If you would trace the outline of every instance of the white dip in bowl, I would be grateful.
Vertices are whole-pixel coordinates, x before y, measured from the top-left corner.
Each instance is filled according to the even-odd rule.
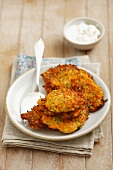
[[[97,41],[100,35],[101,34],[99,29],[94,25],[89,24],[89,25],[85,23],[79,23],[81,24],[73,25],[73,26],[68,28],[68,31],[70,32],[68,32],[70,36],[74,41],[78,43],[83,44],[91,43]]]

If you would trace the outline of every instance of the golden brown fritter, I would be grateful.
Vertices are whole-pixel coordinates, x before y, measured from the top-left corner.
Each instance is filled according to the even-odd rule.
[[[29,111],[26,113],[21,114],[21,118],[25,120],[28,120],[30,128],[35,129],[33,130],[45,129],[49,130],[50,129],[56,129],[60,131],[60,132],[67,133],[71,133],[75,131],[79,128],[81,128],[87,119],[89,114],[88,109],[89,108],[85,107],[78,110],[80,111],[77,110],[77,115],[75,110],[74,113],[75,115],[69,112],[61,114],[61,117],[60,115],[48,116],[47,114],[43,114],[43,110],[41,111],[38,105],[36,106],[34,106],[31,111]]]
[[[105,102],[104,99],[104,94],[102,90],[94,81],[95,80],[93,80],[89,78],[85,78],[85,77],[83,78],[81,76],[77,77],[78,78],[72,80],[72,87],[75,91],[80,92],[82,93],[84,98],[85,98],[88,108],[89,106],[89,111],[92,112],[96,111],[103,106]]]
[[[73,91],[75,90],[65,89],[57,89],[59,90],[54,90],[47,95],[45,105],[48,110],[56,113],[63,112],[67,112],[76,110],[78,108],[85,103],[85,101],[82,94],[78,92]]]
[[[72,133],[76,131],[78,129],[82,127],[87,119],[89,114],[88,115],[87,109],[80,112],[82,113],[80,114],[76,117],[72,119],[62,119],[61,117],[57,116],[51,116],[43,115],[42,118],[42,122],[47,125],[50,129],[57,129],[61,132],[66,133]]]
[[[41,119],[42,115],[40,111],[39,110],[39,106],[37,105],[38,106],[34,106],[31,111],[29,111],[26,113],[21,114],[21,118],[24,120],[28,120],[30,128],[34,129],[35,130],[39,130],[41,128],[47,128],[47,126],[43,124],[43,123]]]
[[[47,98],[42,98],[40,99],[39,99],[37,103],[38,103],[39,107],[40,108],[38,108],[40,113],[43,115],[43,114],[52,116],[56,114],[56,113],[50,111],[45,107],[46,99]]]
[[[83,105],[82,106],[74,111],[67,112],[63,112],[59,114],[56,115],[61,118],[67,120],[65,119],[72,120],[74,118],[78,117],[82,112],[86,112],[89,113],[89,110],[87,106]]]
[[[43,98],[38,100],[39,107],[38,107],[41,114],[43,115],[52,116],[56,116],[56,115],[63,119],[71,119],[77,117],[80,113],[81,115],[81,111],[85,111],[84,110],[88,112],[89,111],[87,106],[83,105],[82,105],[78,108],[73,111],[65,112],[56,112],[58,113],[50,111],[45,107],[46,99]]]
[[[83,74],[87,76],[88,77],[92,78],[92,76],[90,74],[83,70],[78,68],[76,65],[70,65],[72,64],[66,65],[68,64],[62,64],[64,65],[59,65],[54,68],[51,68],[46,71],[42,74],[41,75],[43,78],[45,83],[44,88],[45,88],[47,93],[51,92],[53,90],[63,88],[70,88],[71,90],[72,86],[71,81],[73,78],[74,77],[78,75],[79,74]]]
[[[65,100],[63,101],[63,98],[60,98],[58,101],[58,105],[60,103],[62,107],[60,107],[60,110],[59,109],[57,110],[57,105],[53,105],[53,108],[56,107],[55,112],[51,111],[46,107],[46,101],[47,101],[47,98],[49,94],[47,95],[47,97],[43,99],[40,99],[38,100],[38,105],[37,106],[35,106],[31,109],[31,111],[29,111],[26,113],[21,114],[21,117],[22,119],[28,120],[30,128],[35,129],[35,130],[38,130],[42,128],[44,129],[57,129],[57,130],[60,130],[61,132],[64,132],[64,133],[71,133],[73,132],[79,128],[83,125],[87,118],[88,118],[88,113],[89,113],[88,107],[84,105],[83,105],[84,102],[82,100],[79,99],[78,101],[82,103],[80,104],[79,108],[78,107],[73,107],[73,99],[75,100],[75,98],[77,97],[76,101],[78,99],[78,96],[75,96],[75,93],[76,93],[75,91],[72,91],[70,89],[64,89],[64,90],[59,89],[59,90],[55,90],[55,94],[56,94],[56,91],[59,92],[60,95],[61,95],[61,92],[65,94],[67,93],[68,94],[68,97],[64,97]],[[74,111],[68,111],[69,110],[70,106],[68,106],[68,105],[70,105],[70,103],[68,103],[68,105],[67,104],[66,102],[67,102],[66,100],[68,100],[68,97],[70,97],[71,96],[71,99],[72,100],[71,103],[72,103],[72,105],[71,108],[74,108]],[[65,110],[66,112],[58,112],[63,109],[63,111]],[[70,92],[74,92],[74,94]],[[58,99],[58,96],[57,96],[57,99]],[[74,98],[72,98],[72,96],[73,96]],[[70,101],[70,98],[69,98],[69,101]],[[64,101],[65,101],[65,104],[64,104]],[[67,109],[66,106],[68,106]],[[62,99],[61,101],[59,100]],[[79,97],[81,97],[80,95]],[[58,111],[57,113],[56,111]],[[53,91],[51,93],[53,92]],[[59,122],[58,121],[59,120]]]
[[[78,92],[82,93],[85,99],[91,113],[92,112],[96,111],[99,109],[103,106],[105,102],[104,99],[104,94],[101,88],[101,87],[98,86],[91,75],[84,70],[78,68],[77,66],[73,65],[69,65],[63,64],[65,65],[58,65],[57,67],[48,69],[47,71],[42,74],[43,80],[44,78],[45,83],[44,87],[48,94],[49,93],[54,89],[67,88],[68,88],[77,92]]]

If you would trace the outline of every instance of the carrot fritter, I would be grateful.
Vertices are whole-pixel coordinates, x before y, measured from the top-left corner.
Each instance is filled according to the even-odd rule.
[[[37,130],[42,129],[40,128],[47,129],[56,129],[62,131],[60,132],[68,133],[72,133],[83,125],[88,117],[88,115],[89,111],[87,106],[83,105],[84,101],[83,99],[83,101],[79,99],[78,101],[81,102],[80,106],[78,107],[73,107],[74,109],[74,111],[68,111],[70,107],[68,105],[64,105],[64,102],[62,98],[61,99],[60,103],[62,107],[61,108],[57,110],[57,106],[54,113],[53,111],[50,111],[46,106],[46,101],[48,101],[47,97],[48,97],[49,93],[46,98],[40,99],[38,101],[38,105],[33,107],[31,110],[26,113],[21,114],[21,118],[27,120],[28,120],[30,128]],[[70,93],[71,99],[72,100],[72,94],[74,95],[73,97],[76,97],[75,94],[76,92],[69,89],[62,89],[64,90],[58,89],[60,90],[54,90],[60,93],[58,94],[61,94],[61,92],[65,94],[67,93],[68,95],[68,97],[64,97],[65,101],[66,103],[67,101]],[[62,111],[62,109],[67,112],[55,112],[57,111]],[[58,122],[57,120],[59,120],[59,124]],[[77,98],[76,100],[78,99],[78,95]],[[80,96],[82,100],[82,98],[80,95],[79,98]],[[52,90],[51,94],[53,92]],[[74,94],[73,93],[70,92],[74,92]],[[68,108],[65,107],[68,106]],[[50,125],[48,124],[49,122],[50,124]],[[69,99],[70,101],[70,98]],[[60,125],[57,125],[58,124]]]
[[[31,111],[29,111],[26,113],[21,114],[21,118],[25,120],[28,120],[30,128],[37,130],[39,130],[41,128],[46,128],[47,126],[43,124],[42,119],[41,121],[42,114],[39,110],[39,106],[37,105],[38,106],[34,106]]]
[[[68,64],[70,65],[65,64],[63,65],[59,65],[54,68],[51,68],[46,71],[42,74],[41,75],[43,78],[45,83],[44,88],[45,88],[47,93],[51,92],[53,90],[63,88],[70,88],[70,89],[72,88],[71,79],[73,79],[73,77],[79,74],[81,74],[88,75],[86,76],[92,78],[92,76],[88,73],[81,69],[80,69],[75,65]]]
[[[72,80],[72,87],[75,91],[80,92],[82,93],[84,98],[85,98],[87,104],[90,112],[92,112],[96,111],[103,106],[105,102],[104,99],[104,94],[102,90],[94,81],[95,80],[93,80],[89,78],[84,78],[86,77],[82,78],[81,76],[76,77],[78,78]]]
[[[47,125],[50,129],[57,129],[61,132],[66,133],[72,133],[83,126],[88,117],[89,114],[88,114],[87,110],[85,110],[81,111],[81,114],[78,114],[80,115],[72,119],[62,119],[61,117],[57,116],[51,116],[43,115],[42,118],[42,122]]]
[[[72,120],[74,118],[78,117],[82,112],[86,112],[89,113],[89,110],[87,106],[84,105],[74,111],[67,112],[63,112],[57,115],[59,117],[66,120]]]
[[[82,113],[80,112],[85,110],[86,111],[87,109],[87,113],[89,111],[87,106],[83,105],[81,105],[78,109],[77,107],[74,111],[64,112],[56,112],[58,113],[50,111],[45,107],[46,100],[43,98],[38,100],[39,107],[38,107],[41,114],[43,115],[52,116],[56,116],[56,115],[62,118],[63,119],[71,119],[76,117],[80,114]]]
[[[54,113],[54,116],[49,116],[45,114],[41,114],[43,113],[43,109],[40,113],[40,109],[38,105],[36,106],[34,106],[31,111],[29,111],[26,113],[21,114],[21,118],[25,120],[28,120],[30,128],[35,130],[44,129],[57,129],[61,132],[66,133],[71,133],[75,131],[79,128],[81,128],[87,119],[89,114],[88,109],[89,108],[85,107],[78,110],[80,111],[77,110],[77,115],[75,110],[74,112],[75,116],[74,118],[73,115],[71,112],[64,113],[60,115],[62,116],[57,115],[57,117]]]
[[[47,71],[42,74],[45,84],[44,87],[47,92],[48,93],[49,93],[55,89],[67,88],[75,91],[78,92],[82,93],[82,95],[83,95],[87,105],[88,105],[89,109],[90,112],[94,112],[103,107],[104,103],[105,103],[104,98],[104,94],[101,88],[101,87],[98,86],[91,75],[84,70],[78,68],[77,66],[73,65],[69,64],[71,65],[63,64],[65,65],[58,65],[57,67],[48,69]]]
[[[73,91],[75,90],[65,89],[61,89],[57,90],[54,90],[47,95],[45,105],[49,111],[51,111],[57,113],[62,112],[66,112],[73,111],[78,108],[85,103],[85,101],[82,94],[78,92]]]

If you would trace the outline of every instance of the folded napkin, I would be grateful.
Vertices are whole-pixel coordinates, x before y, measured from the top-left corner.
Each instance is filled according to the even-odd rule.
[[[1,139],[4,146],[9,147],[14,147],[18,146],[19,147],[23,147],[37,149],[41,150],[54,152],[58,153],[73,154],[73,155],[86,156],[92,155],[94,144],[96,141],[97,143],[102,136],[103,138],[103,132],[102,127],[101,125],[91,132],[81,137],[65,141],[49,141],[35,138],[27,135],[22,132],[15,127],[10,121],[7,115],[6,114],[5,124],[3,132],[2,139]],[[42,65],[46,64],[55,63],[70,63],[78,65],[86,68],[98,75],[100,74],[100,63],[90,63],[89,58],[87,55],[85,56],[81,56],[66,58],[65,59],[59,58],[43,58],[42,61]],[[13,64],[11,78],[11,82],[12,84],[15,79],[15,78],[19,76],[19,75],[32,68],[35,67],[36,62],[35,57],[32,57],[21,54],[20,55],[19,53],[18,58],[16,58]]]

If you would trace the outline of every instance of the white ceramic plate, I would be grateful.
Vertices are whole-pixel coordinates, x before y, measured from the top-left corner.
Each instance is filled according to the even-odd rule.
[[[9,90],[6,98],[7,112],[10,119],[13,124],[21,131],[29,135],[40,139],[51,140],[55,141],[66,140],[76,138],[84,135],[92,131],[93,130],[104,120],[108,113],[110,106],[110,94],[108,89],[104,82],[97,76],[89,70],[82,68],[91,74],[96,82],[103,90],[105,99],[109,99],[108,100],[102,108],[94,113],[90,114],[89,118],[85,123],[83,127],[77,131],[71,134],[64,134],[54,130],[55,131],[49,130],[37,130],[39,131],[31,130],[26,124],[26,127],[20,116],[20,105],[23,98],[24,97],[29,93],[34,91],[35,85],[35,75],[36,77],[35,69],[30,69],[32,70],[28,71],[15,80],[15,81],[11,86]],[[51,67],[55,67],[56,65],[57,64],[52,65],[42,66],[41,69],[41,73],[42,73]],[[40,75],[40,82],[41,92],[44,93],[46,93],[45,92],[42,86],[44,83]]]

